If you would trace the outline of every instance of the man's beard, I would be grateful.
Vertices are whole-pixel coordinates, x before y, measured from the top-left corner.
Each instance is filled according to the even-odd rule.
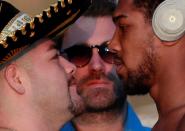
[[[77,100],[72,100],[72,97],[70,100],[70,103],[68,107],[69,111],[75,116],[77,116],[83,113],[84,113],[85,109],[85,107],[82,101],[77,101],[79,100],[75,101]]]
[[[76,82],[74,77],[72,77],[69,82],[68,84],[69,86],[70,98],[70,102],[68,107],[70,112],[75,116],[77,116],[84,112],[85,110],[85,108],[83,100],[79,99],[80,98],[76,92],[77,92],[76,89],[77,91],[76,87],[77,89],[76,84]],[[71,96],[72,94],[75,95],[77,96]]]
[[[105,73],[96,72],[95,74],[90,74],[92,75],[87,76],[80,80],[78,85],[79,85],[77,89],[78,94],[82,97],[86,110],[86,112],[93,112],[91,113],[104,112],[114,110],[122,110],[124,104],[126,100],[126,95],[123,89],[122,81],[119,79],[116,73],[110,73],[107,75],[103,74]],[[103,88],[103,87],[91,89],[81,89],[80,86],[87,82],[91,80],[95,80],[106,79],[112,82],[113,84],[111,88]]]
[[[155,71],[155,66],[156,58],[154,53],[152,52],[145,52],[144,56],[145,56],[142,62],[135,71],[131,70],[128,69],[127,79],[123,79],[124,87],[126,93],[130,95],[142,95],[147,94],[150,90],[152,83],[152,78],[154,77]]]

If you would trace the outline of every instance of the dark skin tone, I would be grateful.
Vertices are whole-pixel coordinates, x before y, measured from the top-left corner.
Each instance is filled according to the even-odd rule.
[[[177,40],[172,42],[166,42],[162,41],[154,34],[151,23],[145,16],[144,12],[134,6],[132,0],[120,0],[117,8],[113,16],[113,20],[116,26],[116,30],[114,36],[110,45],[110,48],[117,51],[119,55],[122,59],[124,64],[116,69],[122,78],[123,77],[127,86],[128,91],[133,94],[142,94],[148,91],[155,102],[158,110],[159,115],[159,119],[155,126],[154,125],[153,131],[162,131],[166,130],[171,131],[183,131],[185,127],[185,116],[184,118],[185,110],[185,72],[185,61],[184,63],[185,55],[185,36],[184,36]]]

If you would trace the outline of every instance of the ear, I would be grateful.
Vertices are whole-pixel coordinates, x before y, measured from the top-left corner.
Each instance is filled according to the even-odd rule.
[[[23,83],[21,77],[23,77],[21,71],[17,65],[15,64],[11,64],[7,66],[5,70],[5,74],[4,74],[7,81],[10,87],[15,91],[20,94],[24,94],[25,93],[25,89],[23,85]]]

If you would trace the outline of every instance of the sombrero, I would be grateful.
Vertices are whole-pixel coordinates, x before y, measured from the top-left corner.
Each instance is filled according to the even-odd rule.
[[[88,0],[33,0],[5,0],[7,1],[0,0],[0,68],[5,64],[10,61],[19,54],[25,49],[27,48],[35,42],[43,37],[47,37],[51,38],[63,31],[71,24],[88,8],[92,1]]]

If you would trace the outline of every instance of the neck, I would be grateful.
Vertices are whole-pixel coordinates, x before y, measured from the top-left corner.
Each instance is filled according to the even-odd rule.
[[[23,116],[15,117],[11,117],[10,119],[10,117],[5,120],[5,119],[2,120],[1,118],[0,123],[1,123],[0,126],[1,127],[0,130],[1,131],[1,130],[4,131],[2,130],[13,131],[39,131],[43,130],[48,131],[55,131],[53,130],[54,128],[48,125],[53,125],[48,122],[44,121],[43,121],[37,116],[38,117],[33,117],[33,116],[30,112],[29,115],[31,116],[27,116],[21,117]],[[54,130],[56,131],[56,129]]]
[[[77,117],[73,120],[73,122],[77,131],[105,131],[110,130],[108,131],[113,131],[118,130],[116,131],[121,131],[123,130],[124,122],[126,115],[125,116],[127,109],[126,111],[127,107],[128,106],[124,106],[123,110],[119,111],[115,110],[110,111],[98,112],[99,113],[95,112],[91,113],[87,112]]]
[[[21,111],[17,109],[13,108],[11,108],[15,110],[7,110],[5,111],[0,109],[0,131],[58,131],[61,126],[61,124],[63,124],[66,122],[64,121],[56,121],[52,120],[48,115],[44,116],[32,110],[31,110],[22,109]],[[29,108],[31,109],[31,107]]]
[[[169,64],[167,65],[163,63],[164,67],[159,67],[161,68],[156,76],[157,76],[155,81],[151,89],[150,94],[153,98],[156,104],[159,114],[159,116],[163,116],[169,113],[174,111],[180,109],[185,106],[185,74],[185,64],[183,59],[179,57],[178,57],[173,54],[174,55],[168,56],[170,59],[168,62],[164,61]],[[174,61],[170,63],[171,60],[173,60]]]
[[[13,129],[5,127],[0,127],[0,131],[15,131],[17,130]]]

